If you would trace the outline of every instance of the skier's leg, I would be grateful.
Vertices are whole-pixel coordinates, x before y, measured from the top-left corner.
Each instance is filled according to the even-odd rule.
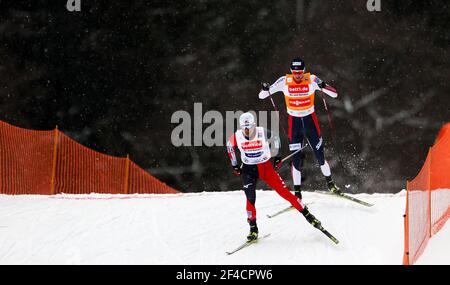
[[[264,181],[271,187],[283,198],[290,202],[293,207],[300,211],[300,212],[310,224],[317,228],[321,227],[321,222],[313,215],[309,211],[306,205],[303,204],[302,200],[298,198],[291,193],[286,186],[284,182],[278,174],[274,169],[271,163],[269,161],[262,164],[258,164],[259,177]]]
[[[318,122],[317,117],[315,113],[310,115],[303,118],[303,122],[305,127],[307,139],[308,140],[318,162],[320,166],[321,166],[322,173],[326,176],[327,173],[331,174],[329,167],[324,167],[322,168],[325,164],[324,151],[323,144],[323,140],[320,133],[320,128]]]
[[[289,147],[290,151],[295,151],[301,148],[303,141],[303,126],[301,120],[301,118],[295,117],[288,115],[288,127]],[[301,170],[303,154],[301,150],[300,152],[294,155],[292,159],[291,168],[291,175],[293,180],[294,188],[295,193],[298,198],[302,198],[301,194],[301,190],[300,186],[302,181]]]
[[[244,164],[242,168],[242,175],[241,173],[242,178],[243,186],[246,197],[247,223],[248,221],[250,228],[250,232],[247,238],[250,241],[256,239],[258,236],[258,230],[256,220],[256,209],[255,205],[256,199],[256,186],[258,174],[257,167],[254,165],[246,165]]]
[[[242,178],[243,188],[246,196],[246,200],[247,220],[248,222],[256,220],[256,210],[255,206],[256,198],[256,191],[257,173],[256,166],[252,165],[253,166],[246,165],[244,164],[242,171]]]
[[[280,176],[274,169],[270,161],[266,162],[258,165],[259,177],[264,181],[272,188],[283,198],[286,200],[299,211],[302,211],[305,207],[301,200],[291,193]]]
[[[321,172],[325,176],[329,190],[333,192],[339,192],[339,188],[335,185],[332,179],[330,167],[328,163],[325,159],[324,153],[323,140],[320,133],[320,128],[318,122],[317,117],[315,113],[311,114],[311,115],[304,118],[304,122],[306,131],[307,138],[310,143],[311,147],[313,150],[316,158],[320,166]]]

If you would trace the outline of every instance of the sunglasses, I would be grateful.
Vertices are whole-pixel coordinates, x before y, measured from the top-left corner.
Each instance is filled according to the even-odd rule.
[[[253,125],[244,125],[239,127],[243,130],[249,130],[254,128],[255,126],[255,124],[251,124]]]
[[[294,74],[300,74],[298,75],[303,74],[304,74],[305,71],[303,70],[292,70],[291,68],[291,72]]]

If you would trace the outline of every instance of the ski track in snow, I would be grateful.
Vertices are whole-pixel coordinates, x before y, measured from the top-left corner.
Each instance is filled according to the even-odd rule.
[[[395,194],[360,194],[354,196],[376,205],[370,208],[336,197],[310,192],[304,192],[304,202],[314,202],[308,208],[340,242],[337,246],[318,230],[310,226],[298,211],[290,211],[269,220],[266,216],[288,206],[286,202],[273,191],[258,191],[256,203],[260,236],[271,232],[271,236],[228,257],[225,252],[233,249],[244,241],[249,229],[246,219],[245,196],[243,191],[209,192],[169,195],[110,195],[92,194],[88,195],[24,196],[14,196],[0,195],[0,264],[220,264],[401,264],[403,251],[403,219],[405,200],[405,191]]]

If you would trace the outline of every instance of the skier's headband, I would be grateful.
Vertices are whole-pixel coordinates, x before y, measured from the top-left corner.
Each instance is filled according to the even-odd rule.
[[[291,67],[290,66],[291,73],[301,74],[305,72],[305,67],[303,63],[304,62],[297,61],[299,62],[292,62]]]

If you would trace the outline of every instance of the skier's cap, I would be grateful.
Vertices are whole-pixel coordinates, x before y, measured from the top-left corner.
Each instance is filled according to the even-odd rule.
[[[304,61],[300,58],[297,57],[292,60],[290,68],[291,72],[300,71],[305,71],[305,66]]]
[[[239,122],[240,126],[242,129],[247,128],[252,128],[256,126],[255,119],[252,113],[248,112],[243,114],[242,114],[239,119]]]

